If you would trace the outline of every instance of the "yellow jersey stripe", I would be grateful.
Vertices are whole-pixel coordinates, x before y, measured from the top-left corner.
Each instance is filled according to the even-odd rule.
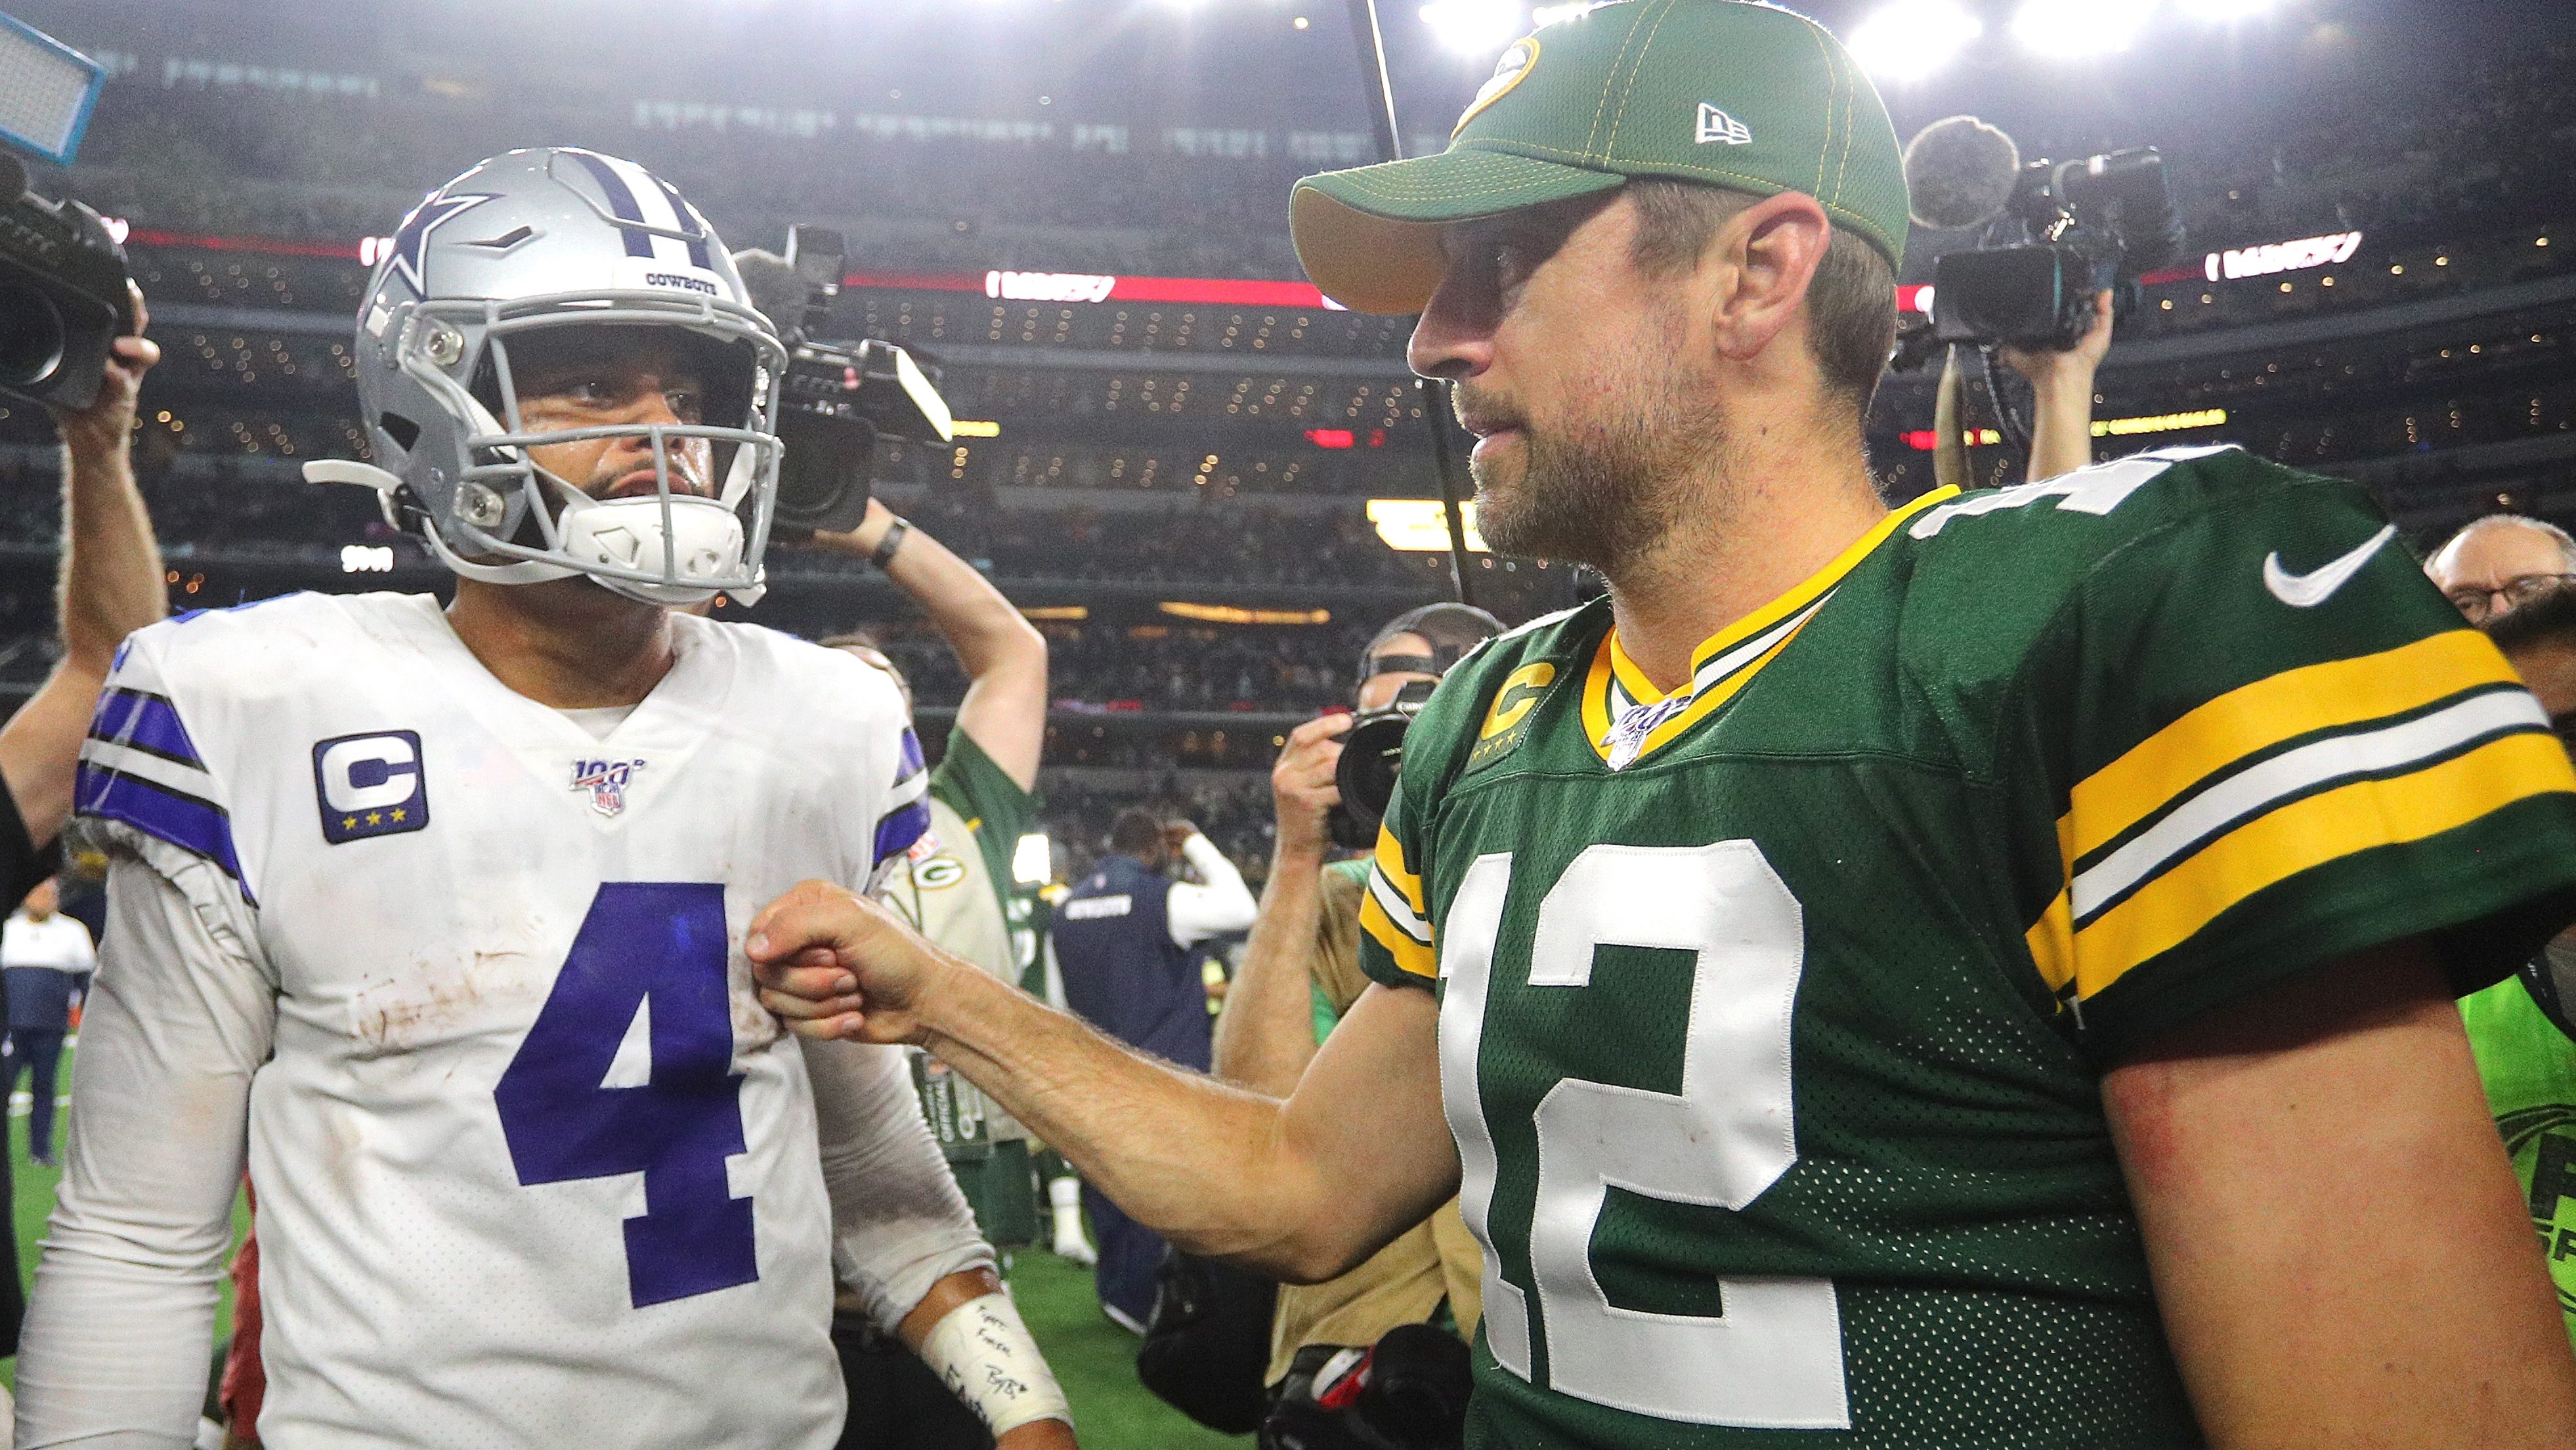
[[[1607,760],[1606,740],[1612,727],[1609,698],[1613,669],[1609,641],[1606,637],[1601,647],[1597,649],[1585,681],[1581,711],[1585,733],[1596,754]]]
[[[2576,775],[2561,744],[2551,735],[2529,732],[2502,737],[2461,755],[2402,777],[2354,782],[2264,814],[2217,838],[2073,934],[2074,979],[2079,997],[2095,996],[2136,966],[2191,939],[2218,916],[2256,894],[2293,876],[2369,849],[2421,840],[2461,826],[2522,799],[2576,790]]]
[[[1956,486],[1935,489],[1891,512],[1824,567],[1782,595],[1707,639],[1693,653],[1691,663],[1694,676],[1705,663],[1732,646],[1772,627],[1815,602],[1870,555],[1900,527],[1925,510],[1960,494]]]
[[[1670,692],[1658,689],[1629,657],[1620,643],[1614,626],[1604,642],[1612,672],[1632,703],[1649,705],[1661,702]]]
[[[1785,649],[1804,630],[1803,624],[1787,634],[1762,655],[1695,698],[1688,708],[1650,733],[1638,752],[1641,759],[1692,728],[1742,690],[1760,670]]]
[[[1390,831],[1382,825],[1373,854],[1373,864],[1378,873],[1400,892],[1416,915],[1427,918],[1427,910],[1420,876],[1406,869],[1401,847]]]
[[[2482,634],[2464,627],[2381,653],[2297,668],[2246,685],[2199,706],[2075,786],[2062,830],[2070,864],[2098,849],[2166,806],[2202,780],[2248,755],[2314,731],[2369,722],[2415,709],[2471,688],[2516,680],[2502,656]]]
[[[2062,993],[2077,976],[2077,958],[2072,921],[2071,898],[2067,889],[2061,889],[2026,934],[2026,942],[2041,976],[2053,992]]]
[[[1374,894],[1364,897],[1359,918],[1361,929],[1387,951],[1402,971],[1426,978],[1437,978],[1437,955],[1432,947],[1413,940],[1401,931],[1388,916]]]
[[[1693,702],[1648,735],[1635,758],[1640,760],[1687,732],[1740,691],[1800,630],[1794,629],[1760,655],[1719,678],[1701,681],[1699,676],[1713,660],[1810,609],[1911,518],[1959,493],[1954,487],[1934,490],[1887,515],[1831,562],[1782,595],[1703,641],[1691,656]],[[1653,706],[1667,700],[1670,693],[1657,689],[1627,654],[1614,626],[1598,648],[1584,686],[1581,715],[1587,738],[1599,758],[1609,761],[1608,739],[1613,725],[1613,683],[1637,705]]]

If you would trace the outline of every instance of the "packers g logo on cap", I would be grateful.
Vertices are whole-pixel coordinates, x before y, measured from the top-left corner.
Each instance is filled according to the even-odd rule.
[[[1535,65],[1540,53],[1540,46],[1536,36],[1522,38],[1509,47],[1498,60],[1494,73],[1481,87],[1454,127],[1451,135],[1453,140],[1475,117],[1521,82]]]

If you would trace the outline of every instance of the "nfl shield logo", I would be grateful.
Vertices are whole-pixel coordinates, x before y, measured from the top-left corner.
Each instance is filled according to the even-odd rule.
[[[626,808],[626,793],[635,773],[645,767],[645,761],[576,760],[571,789],[589,792],[591,808],[602,817],[616,817]]]

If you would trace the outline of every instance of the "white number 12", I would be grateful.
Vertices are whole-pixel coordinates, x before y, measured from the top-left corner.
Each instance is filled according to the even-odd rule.
[[[1579,855],[1543,898],[1526,978],[1532,987],[1588,988],[1599,945],[1678,949],[1696,954],[1679,1096],[1569,1078],[1556,1083],[1537,1107],[1538,1181],[1530,1239],[1530,1277],[1538,1295],[1552,1388],[1590,1402],[1671,1421],[1755,1428],[1847,1428],[1850,1423],[1836,1291],[1830,1278],[1748,1277],[1718,1279],[1722,1316],[1663,1315],[1612,1306],[1593,1269],[1589,1244],[1611,1185],[1654,1199],[1742,1211],[1795,1163],[1790,1037],[1804,944],[1801,906],[1752,841],[1727,841],[1693,849],[1594,845]],[[1532,1325],[1523,1289],[1502,1277],[1489,1228],[1497,1162],[1479,1091],[1479,1061],[1495,944],[1510,884],[1512,857],[1506,852],[1477,859],[1457,890],[1441,929],[1440,973],[1447,983],[1440,1024],[1444,1110],[1461,1147],[1463,1216],[1488,1249],[1483,1282],[1488,1343],[1500,1364],[1526,1380],[1532,1376]]]

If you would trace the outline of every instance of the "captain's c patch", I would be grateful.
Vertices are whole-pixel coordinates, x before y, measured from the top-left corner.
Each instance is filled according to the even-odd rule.
[[[318,805],[324,839],[331,844],[425,829],[430,820],[420,736],[414,731],[392,731],[339,737],[314,744],[313,755]]]

